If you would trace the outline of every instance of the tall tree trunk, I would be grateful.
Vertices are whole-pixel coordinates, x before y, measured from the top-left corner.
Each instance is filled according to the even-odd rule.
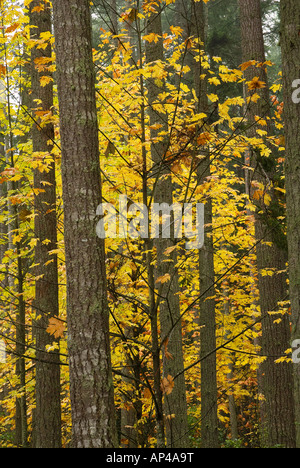
[[[107,300],[104,241],[96,236],[96,210],[102,199],[97,116],[95,89],[95,74],[92,54],[90,0],[54,0],[53,5],[56,46],[58,92],[59,101],[62,156],[62,175],[64,210],[64,226],[67,279],[67,310],[71,405],[72,413],[73,448],[107,448],[116,446],[115,416],[109,335],[109,314]]]
[[[16,414],[15,419],[16,423],[15,432],[15,440],[17,447],[27,448],[28,444],[27,400],[26,391],[26,367],[24,355],[26,348],[26,337],[25,316],[26,312],[23,294],[23,284],[24,278],[23,273],[21,253],[21,243],[17,242],[14,246],[13,237],[13,233],[17,233],[19,229],[18,209],[9,199],[8,206],[9,221],[8,224],[8,244],[10,249],[16,249],[17,261],[16,282],[14,279],[14,274],[10,272],[9,279],[9,284],[17,297],[17,304],[15,305],[16,313],[16,353],[17,357],[16,364],[16,374],[19,380],[18,385],[18,390],[20,394],[16,399]],[[4,61],[6,69],[7,111],[8,131],[5,143],[6,147],[6,166],[13,168],[15,163],[13,135],[13,124],[11,102],[11,91],[6,46],[4,42]],[[9,181],[7,184],[7,193],[15,194],[17,189],[16,181]]]
[[[36,280],[34,305],[37,318],[35,325],[36,347],[36,406],[34,426],[35,434],[34,440],[36,448],[61,448],[61,417],[59,353],[55,351],[50,353],[45,352],[46,346],[51,344],[54,340],[46,330],[51,317],[58,317],[59,313],[57,256],[48,253],[57,248],[56,195],[55,163],[51,154],[53,148],[54,132],[53,122],[41,127],[39,118],[33,111],[34,119],[39,124],[34,124],[32,131],[33,149],[34,153],[44,154],[45,161],[48,161],[49,172],[41,172],[38,167],[34,171],[34,184],[35,236],[37,243],[35,250],[35,273],[38,279]],[[31,51],[31,71],[32,107],[38,106],[39,112],[51,114],[53,105],[53,82],[41,87],[40,80],[41,76],[49,76],[51,80],[53,75],[46,71],[38,72],[38,60],[44,57],[51,60],[52,54],[50,43],[45,50],[34,47]],[[42,33],[51,32],[52,25],[50,7],[46,5],[44,10],[39,11],[40,0],[30,2],[30,21],[32,38],[39,39]],[[41,104],[36,104],[38,99]]]
[[[286,145],[286,165],[285,169],[286,183],[287,218],[287,229],[289,260],[289,283],[292,314],[292,342],[300,339],[300,188],[300,170],[299,161],[300,135],[299,131],[300,121],[300,106],[299,102],[300,74],[299,64],[300,50],[300,4],[298,0],[281,0],[281,38],[283,65],[284,113]],[[294,363],[294,392],[296,416],[297,448],[300,448],[300,363]]]
[[[257,253],[258,281],[262,319],[262,354],[268,356],[262,366],[262,389],[265,397],[264,412],[266,420],[262,427],[262,435],[264,443],[270,447],[279,445],[289,448],[295,447],[295,432],[293,398],[292,366],[288,363],[275,364],[276,356],[283,356],[290,345],[289,315],[278,316],[280,322],[276,324],[274,316],[268,315],[268,312],[280,309],[279,302],[285,300],[287,292],[286,274],[282,273],[286,268],[287,257],[284,235],[277,219],[278,215],[279,205],[274,186],[274,173],[276,166],[276,160],[271,154],[267,159],[259,154],[256,149],[251,150],[251,165],[253,170],[250,193],[257,206],[255,217],[255,235],[258,242]],[[265,56],[260,0],[239,0],[241,21],[242,45],[244,63],[253,60],[264,63]],[[270,132],[270,103],[267,74],[265,67],[250,66],[244,72],[247,83],[257,77],[266,84],[264,88],[255,90],[260,96],[259,100],[248,105],[247,117],[249,126],[248,133],[249,137],[257,136],[256,131],[260,124],[256,122],[256,116],[267,120],[267,126],[260,127]],[[274,274],[270,276],[262,276],[262,269],[274,269]],[[270,195],[272,202],[268,207],[265,203],[265,194]],[[257,184],[261,184],[263,196],[257,196],[259,192]],[[251,91],[248,91],[248,97],[251,97]]]
[[[208,358],[204,357],[216,348],[215,294],[214,283],[215,279],[214,268],[214,262],[213,239],[211,233],[206,232],[203,248],[199,250],[199,278],[201,299],[199,304],[200,314],[200,347],[201,369],[201,447],[206,448],[219,448],[218,425],[217,386],[216,354],[212,353]],[[203,73],[202,60],[197,60],[205,48],[206,24],[205,6],[202,0],[198,2],[191,0],[187,3],[183,0],[177,0],[178,4],[180,26],[184,29],[184,39],[191,37],[201,40],[196,48],[188,48],[186,52],[186,60],[191,70],[188,77],[190,88],[194,87],[198,101],[196,111],[198,113],[207,113],[208,105],[206,80],[200,78]],[[198,185],[204,184],[210,178],[210,160],[209,149],[202,153],[203,158],[197,167]],[[212,200],[208,198],[205,205],[205,212],[204,223],[208,230],[211,231],[212,221]],[[196,142],[200,129],[196,129],[194,158],[200,151]]]
[[[181,376],[174,381],[174,387],[172,393],[164,392],[164,410],[166,421],[167,447],[188,447],[188,427],[185,377],[182,371],[184,367],[180,313],[178,275],[176,268],[176,255],[174,251],[169,257],[165,252],[167,248],[174,245],[174,231],[168,239],[160,238],[154,240],[157,256],[157,261],[155,274],[157,280],[168,273],[170,280],[164,284],[157,282],[159,307],[162,340],[166,339],[163,346],[163,378],[174,377],[181,372]],[[161,126],[160,130],[151,130],[151,153],[153,165],[152,169],[156,179],[154,197],[154,203],[161,204],[165,203],[171,207],[173,203],[173,187],[170,169],[166,160],[166,155],[168,147],[168,138],[159,136],[160,131],[165,131],[168,135],[168,115],[155,108],[155,104],[159,104],[159,95],[164,91],[164,84],[160,87],[155,79],[147,80],[150,123],[151,127],[157,125]],[[162,35],[161,12],[160,7],[156,7],[158,12],[151,14],[147,21],[147,34],[158,34],[157,42],[146,42],[146,63],[160,62],[163,68],[164,55]]]

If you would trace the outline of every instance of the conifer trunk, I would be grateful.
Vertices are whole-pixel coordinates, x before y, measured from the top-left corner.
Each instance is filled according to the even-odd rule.
[[[268,312],[280,310],[280,301],[284,301],[287,296],[286,269],[287,256],[285,236],[282,227],[277,219],[280,213],[280,205],[274,188],[276,183],[274,176],[276,165],[276,158],[271,154],[268,158],[262,157],[255,148],[251,148],[251,155],[252,179],[250,183],[250,195],[257,208],[255,215],[255,233],[258,244],[256,249],[258,274],[258,282],[262,320],[262,335],[261,342],[263,355],[268,357],[262,365],[261,374],[262,393],[265,399],[263,413],[265,417],[262,426],[262,438],[263,444],[269,447],[280,445],[286,448],[293,448],[295,444],[292,367],[290,363],[275,363],[276,357],[284,356],[290,345],[290,318],[287,314],[275,316],[268,315]],[[239,0],[241,23],[243,62],[254,60],[265,63],[265,54],[261,15],[260,0]],[[257,136],[256,129],[260,128],[270,132],[270,99],[268,85],[268,79],[265,67],[249,66],[244,73],[247,83],[255,77],[266,84],[263,88],[254,90],[261,96],[259,100],[248,105],[248,111],[246,115],[248,122],[248,136],[253,137]],[[257,116],[266,120],[267,126],[262,126],[256,122]],[[274,273],[272,276],[262,274],[262,269],[273,269]],[[265,194],[269,194],[271,201],[270,205],[265,204]],[[259,188],[257,184],[261,184],[263,196],[257,196]],[[247,85],[247,97],[254,93],[249,91]]]
[[[206,228],[204,246],[199,252],[200,304],[200,348],[201,370],[201,443],[202,448],[220,448],[218,429],[218,399],[217,382],[216,353],[212,353],[207,359],[207,354],[212,352],[216,347],[216,326],[215,303],[215,291],[214,284],[215,280],[214,253],[212,229],[213,216],[212,211],[212,199],[208,196],[205,206],[204,224]],[[198,53],[205,49],[205,35],[206,29],[205,6],[202,0],[198,3],[192,0],[192,35],[200,39],[199,49]],[[197,112],[202,112],[207,113],[208,106],[207,91],[207,81],[200,78],[204,71],[202,67],[202,59],[194,65],[194,83],[196,94],[198,98],[198,107]],[[198,181],[198,185],[202,185],[210,178],[211,172],[211,168],[209,148],[205,148],[203,155],[204,157],[199,164],[197,169]]]
[[[35,448],[61,448],[61,416],[59,351],[46,353],[46,346],[52,344],[55,339],[46,331],[50,318],[59,316],[57,255],[50,255],[50,251],[57,249],[56,194],[55,163],[51,154],[53,148],[54,132],[53,123],[49,123],[41,128],[39,124],[40,120],[33,111],[35,122],[32,131],[33,149],[34,153],[42,153],[49,162],[49,172],[41,172],[38,167],[34,171],[34,184],[35,236],[37,243],[35,250],[35,273],[38,279],[36,281],[34,306],[37,318],[35,325],[36,349],[36,405],[34,426],[35,436]],[[44,69],[40,74],[36,63],[42,56],[51,59],[52,52],[50,44],[45,50],[34,47],[31,52],[31,92],[32,106],[34,110],[38,105],[39,111],[51,114],[53,105],[53,81],[45,86],[40,85],[40,76],[49,76],[52,80],[52,75]],[[39,12],[36,7],[40,5],[40,1],[36,0],[30,3],[30,11],[31,37],[38,39],[42,33],[51,31],[52,25],[50,8],[48,7]],[[35,100],[41,100],[40,104]]]
[[[57,74],[62,154],[62,173],[64,212],[64,226],[67,276],[67,301],[68,343],[72,421],[72,447],[77,448],[107,448],[116,446],[115,416],[109,335],[109,315],[107,297],[104,242],[96,236],[96,210],[101,201],[101,186],[98,129],[95,90],[95,76],[92,52],[90,6],[90,0],[54,0],[53,5],[57,63]]]
[[[204,223],[206,227],[204,246],[199,251],[199,290],[200,294],[199,309],[200,341],[201,376],[201,448],[219,448],[218,425],[217,385],[216,354],[212,352],[216,347],[215,291],[214,286],[215,277],[214,268],[214,257],[212,231],[212,200],[208,197],[205,204],[205,216]],[[196,47],[186,49],[186,63],[191,69],[186,78],[190,87],[194,89],[198,100],[195,111],[199,113],[208,113],[207,81],[200,76],[205,73],[202,67],[202,60],[197,58],[205,51],[206,21],[205,6],[202,0],[198,2],[191,0],[177,0],[177,8],[180,25],[184,31],[183,37],[186,41],[189,37],[200,40]],[[202,158],[197,164],[198,186],[203,184],[210,178],[210,161],[209,148],[205,148],[201,154]],[[195,132],[194,159],[199,153],[199,148],[196,142],[200,131],[198,127]]]
[[[286,163],[285,170],[287,210],[287,229],[289,260],[290,295],[292,315],[292,343],[300,338],[300,188],[300,168],[299,164],[300,138],[300,105],[299,101],[300,75],[299,61],[300,53],[300,4],[298,0],[281,0],[281,38],[283,65],[284,113],[286,145]],[[294,391],[296,418],[296,426],[297,448],[300,448],[300,363],[294,363]]]
[[[180,313],[178,275],[176,268],[176,252],[172,252],[169,256],[165,253],[166,249],[174,245],[174,231],[170,239],[155,239],[154,244],[156,248],[157,260],[155,272],[156,280],[168,274],[171,280],[163,284],[156,282],[156,287],[158,291],[156,298],[159,304],[159,311],[161,330],[161,336],[164,341],[163,350],[163,378],[174,377],[181,372],[180,377],[174,380],[174,389],[170,394],[164,393],[164,410],[166,425],[167,446],[174,448],[183,448],[188,446],[188,427],[185,377],[182,371],[184,367]],[[156,179],[154,197],[154,203],[160,204],[165,203],[172,207],[173,201],[173,187],[170,168],[166,160],[168,145],[168,137],[159,137],[159,133],[165,131],[168,136],[168,115],[155,108],[155,105],[160,103],[159,96],[164,90],[164,83],[159,83],[154,79],[148,79],[147,84],[150,121],[151,126],[159,125],[160,130],[151,130],[151,153],[153,165],[152,169]],[[148,18],[147,34],[158,34],[158,42],[146,42],[146,57],[147,63],[160,62],[163,68],[164,55],[162,35],[161,8],[156,6],[157,11]]]

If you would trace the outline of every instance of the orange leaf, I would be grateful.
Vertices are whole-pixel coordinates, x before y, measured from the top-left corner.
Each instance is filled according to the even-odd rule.
[[[158,278],[157,277],[156,283],[160,283],[163,284],[169,281],[170,281],[171,277],[170,278],[170,274],[166,273],[166,274]]]
[[[162,380],[161,388],[164,394],[169,395],[171,394],[174,388],[175,383],[173,377],[170,375],[167,376],[167,377]]]
[[[32,13],[34,12],[38,12],[38,13],[42,11],[44,11],[45,8],[44,5],[40,5],[38,6],[37,6],[32,9]]]
[[[0,77],[3,76],[5,76],[6,72],[6,67],[2,64],[0,64]]]
[[[251,66],[256,64],[256,61],[254,60],[249,60],[251,61],[245,62],[244,63],[240,65],[242,71],[244,71]]]
[[[19,23],[13,23],[11,26],[7,27],[6,31],[4,32],[9,33],[13,32],[19,27]]]
[[[249,82],[247,82],[249,90],[259,89],[264,88],[266,87],[266,83],[262,81],[259,80],[259,77],[255,77]]]
[[[49,320],[49,325],[46,331],[51,335],[54,335],[55,338],[59,338],[64,336],[63,335],[65,330],[65,324],[59,318],[55,317],[51,317]]]
[[[253,194],[253,198],[258,201],[261,199],[264,193],[263,190],[256,190]]]

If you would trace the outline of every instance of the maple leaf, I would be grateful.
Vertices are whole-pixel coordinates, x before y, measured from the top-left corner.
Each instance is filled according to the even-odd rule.
[[[126,11],[126,12],[121,15],[121,21],[132,23],[133,22],[137,19],[138,11],[136,8],[133,8]]]
[[[65,331],[65,324],[57,317],[51,317],[49,320],[49,325],[46,331],[51,335],[54,335],[55,338],[62,338]]]
[[[182,36],[183,32],[183,29],[181,27],[177,26],[178,27],[172,26],[170,26],[170,29],[173,35],[174,34],[176,37],[181,36]]]
[[[13,32],[19,27],[19,23],[13,23],[13,24],[8,27],[7,26],[6,32],[7,34]]]
[[[49,76],[42,76],[40,79],[40,84],[43,88],[44,87],[52,81],[53,81],[53,78]]]
[[[169,375],[163,379],[161,384],[161,388],[164,394],[169,395],[171,394],[174,388],[175,383],[173,377],[170,375]]]
[[[244,62],[244,63],[240,65],[242,71],[244,71],[248,68],[253,65],[253,67],[256,63],[256,61],[254,60],[249,60],[251,61]]]
[[[247,82],[249,90],[260,89],[261,89],[267,86],[266,85],[265,82],[259,80],[259,77],[255,76],[251,81]]]
[[[0,64],[0,77],[5,76],[6,72],[6,67],[2,64]]]
[[[163,284],[169,281],[170,281],[170,274],[166,273],[166,274],[158,278],[157,277],[156,283],[160,283]]]
[[[146,35],[142,38],[145,40],[149,42],[150,43],[154,42],[157,43],[161,37],[157,34],[153,33]]]
[[[38,6],[37,6],[32,9],[32,13],[34,12],[38,12],[38,13],[42,11],[44,11],[45,8],[44,5],[40,5]]]

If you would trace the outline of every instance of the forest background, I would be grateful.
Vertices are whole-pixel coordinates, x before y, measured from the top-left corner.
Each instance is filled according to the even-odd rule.
[[[272,0],[148,1],[131,0],[53,1],[53,10],[49,0],[0,0],[0,165],[0,277],[0,335],[2,346],[0,365],[0,446],[25,448],[94,447],[189,447],[224,448],[295,447],[299,440],[297,398],[294,393],[285,193],[285,148],[280,31],[280,2]],[[130,221],[138,214],[129,212],[132,203],[205,203],[205,243],[203,249],[185,250],[185,239],[176,240],[172,231],[169,239],[106,239],[105,245],[96,237],[96,209],[101,200],[116,206],[120,195],[127,195]]]

